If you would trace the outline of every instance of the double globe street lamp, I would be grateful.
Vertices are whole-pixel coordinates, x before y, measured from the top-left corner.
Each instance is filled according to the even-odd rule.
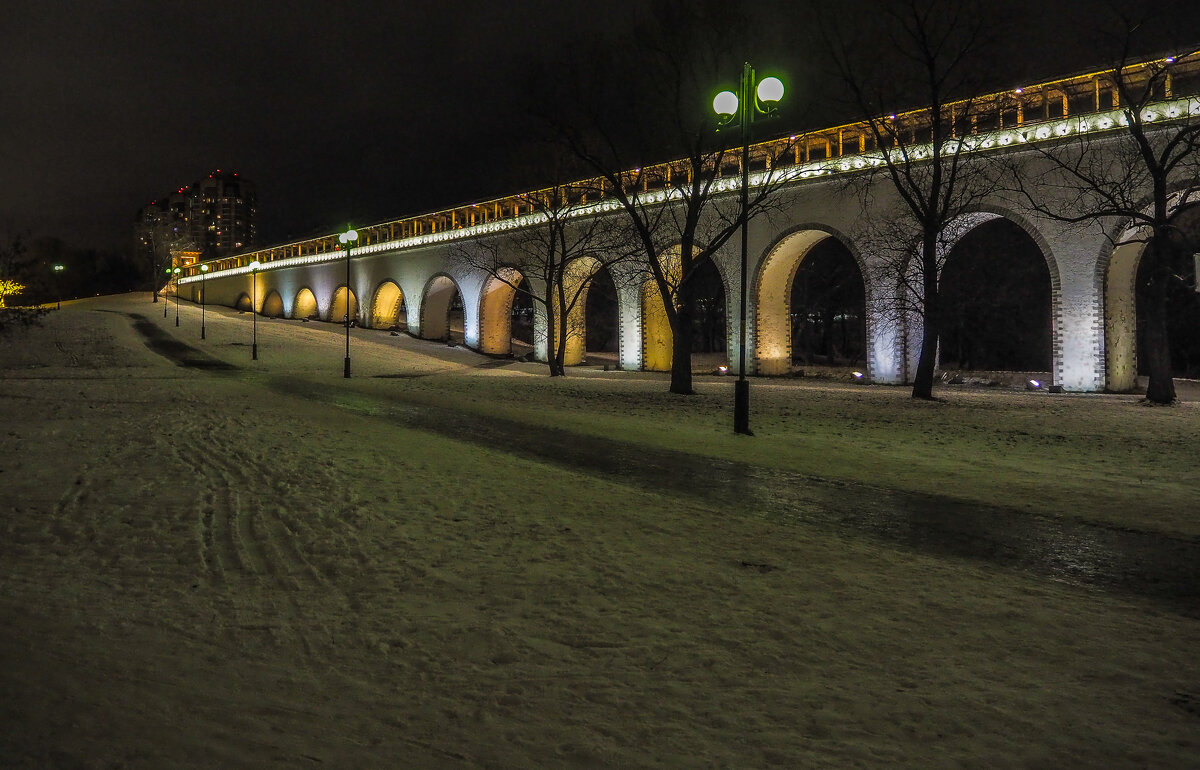
[[[346,310],[344,319],[345,323],[345,345],[344,378],[351,378],[350,339],[350,326],[351,272],[350,262],[352,245],[358,240],[358,234],[352,227],[348,227],[347,231],[339,235],[339,242],[345,246],[346,254]]]
[[[178,281],[181,270],[179,267],[175,267],[172,272],[173,272],[176,284],[175,287],[175,326],[179,327],[180,323],[179,316],[179,296]]]
[[[55,263],[52,268],[54,274],[57,299],[57,309],[61,310],[61,301],[62,295],[61,282],[59,277],[65,270],[65,265],[60,263]]]
[[[784,85],[777,77],[768,77],[756,82],[754,70],[748,62],[743,67],[738,92],[722,91],[713,99],[713,108],[719,119],[718,130],[737,125],[741,133],[742,143],[740,196],[741,234],[739,358],[739,378],[735,384],[734,431],[739,434],[753,435],[749,427],[749,383],[746,376],[747,316],[747,245],[749,162],[749,147],[751,139],[751,127],[757,119],[765,119],[777,114],[776,104],[783,98]]]

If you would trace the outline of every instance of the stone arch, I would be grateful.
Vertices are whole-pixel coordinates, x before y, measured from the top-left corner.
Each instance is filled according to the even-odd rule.
[[[523,278],[522,274],[515,268],[502,268],[494,275],[489,275],[483,285],[480,295],[479,324],[480,328],[479,341],[479,352],[490,354],[506,355],[512,352],[512,309],[518,286]]]
[[[344,283],[336,289],[331,300],[328,320],[335,323],[344,324],[348,313],[349,319],[353,322],[358,318],[358,304],[357,297]]]
[[[606,267],[601,267],[594,272],[589,280],[584,299],[584,319],[585,355],[590,360],[594,353],[598,357],[618,357],[620,349],[621,309],[619,290],[613,272]]]
[[[298,291],[293,305],[292,318],[305,319],[310,319],[319,318],[319,309],[317,300],[315,295],[311,289],[304,287]]]
[[[1054,354],[1055,322],[1056,262],[1037,230],[1012,212],[986,210],[969,213],[953,223],[944,236],[940,277],[943,314],[959,311],[958,321],[944,314],[940,342],[940,364],[962,368],[1007,369],[1036,372],[1055,371]],[[1001,264],[997,259],[996,247],[1002,245],[1011,249]],[[987,258],[970,260],[972,252]],[[1020,261],[1022,253],[1032,261]]]
[[[1137,344],[1138,336],[1136,282],[1141,260],[1150,239],[1146,226],[1122,223],[1109,232],[1110,245],[1102,253],[1096,264],[1095,280],[1103,303],[1103,362],[1104,388],[1109,391],[1128,392],[1137,386],[1138,365]],[[1177,216],[1181,209],[1196,210],[1200,204],[1186,199],[1186,186],[1180,184],[1169,203],[1169,216]],[[1143,211],[1149,212],[1154,204],[1148,198],[1144,203]]]
[[[462,298],[461,291],[456,281],[448,275],[441,273],[429,279],[423,290],[420,312],[420,337],[424,339],[451,339],[451,321],[450,316],[452,303],[456,297]]]
[[[234,305],[235,309],[241,312],[249,312],[253,310],[251,298],[249,292],[241,292],[237,298]]]
[[[371,328],[377,328],[388,329],[393,327],[406,326],[405,298],[399,285],[394,280],[385,280],[379,284],[375,291],[370,320]]]
[[[1063,332],[1064,328],[1060,269],[1054,250],[1045,236],[1026,216],[1004,206],[991,203],[986,203],[952,221],[943,232],[939,242],[939,250],[942,263],[952,250],[965,235],[980,226],[999,218],[1007,220],[1021,228],[1035,244],[1044,259],[1049,272],[1051,313],[1050,324],[1052,382],[1061,383],[1064,377]],[[919,328],[915,336],[916,350],[918,354],[921,337]]]
[[[260,313],[266,317],[277,318],[283,318],[285,314],[281,294],[276,290],[272,288],[264,298]]]
[[[806,224],[794,227],[778,237],[760,262],[752,287],[756,335],[754,347],[754,363],[750,366],[756,373],[771,375],[785,374],[790,371],[792,356],[791,296],[794,277],[805,257],[820,243],[830,237],[837,238],[850,252],[864,280],[864,290],[869,308],[871,300],[871,287],[867,279],[868,272],[861,256],[850,240],[836,229],[822,224]],[[880,324],[879,318],[868,312],[866,321],[868,346],[871,350],[872,327]],[[878,365],[872,363],[873,356],[868,353],[868,373],[876,378]]]

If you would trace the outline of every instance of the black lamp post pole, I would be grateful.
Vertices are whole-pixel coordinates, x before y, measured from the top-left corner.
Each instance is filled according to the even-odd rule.
[[[753,435],[749,427],[749,382],[746,376],[747,313],[748,195],[748,174],[751,114],[756,105],[750,100],[755,99],[753,71],[748,62],[744,64],[740,85],[739,104],[742,141],[740,208],[742,219],[741,230],[740,290],[739,357],[739,378],[735,384],[734,429],[736,434]]]
[[[351,287],[351,265],[350,260],[352,247],[351,242],[348,238],[346,241],[346,293],[345,338],[344,378],[351,378],[350,342],[350,309]]]
[[[201,272],[202,283],[201,294],[202,315],[201,334],[201,338],[202,340],[206,339],[205,314],[206,304],[206,276],[207,274],[206,265],[201,265]]]
[[[257,303],[256,299],[257,285],[257,266],[252,271],[252,305],[251,309],[252,319],[252,360],[258,360],[257,349],[257,344],[256,321],[257,314],[256,307]]]

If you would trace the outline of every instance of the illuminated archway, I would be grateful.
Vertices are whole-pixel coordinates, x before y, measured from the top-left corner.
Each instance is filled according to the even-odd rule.
[[[307,288],[302,288],[297,294],[293,307],[292,318],[299,319],[308,319],[310,320],[319,318],[319,310],[317,301],[313,292]]]
[[[642,346],[642,357],[643,369],[650,371],[670,371],[673,359],[673,336],[662,295],[656,281],[648,275],[642,287],[642,321],[643,325]],[[660,255],[660,261],[666,271],[668,284],[677,284],[680,268],[680,248],[676,246]]]
[[[463,316],[461,294],[455,281],[447,275],[442,274],[432,277],[424,288],[420,314],[420,336],[424,339],[437,339],[460,342],[463,338]]]
[[[520,272],[512,268],[503,268],[494,275],[488,277],[481,290],[479,318],[480,333],[479,342],[479,350],[486,354],[505,355],[512,352],[512,311],[517,287],[523,279]]]
[[[372,328],[389,329],[396,329],[403,328],[407,323],[405,303],[403,293],[399,286],[391,280],[382,282],[375,293],[375,297],[372,305],[371,324]]]
[[[858,280],[862,280],[861,259],[831,229],[806,227],[797,229],[781,238],[769,252],[759,268],[754,289],[757,300],[754,304],[755,312],[755,371],[760,374],[775,375],[786,374],[791,370],[793,351],[793,318],[792,307],[794,280],[803,261],[820,244],[830,238],[836,238],[849,252],[855,264]]]
[[[234,306],[239,311],[244,312],[248,312],[252,311],[252,302],[249,293],[243,292],[238,296]]]
[[[1145,233],[1139,230],[1130,230],[1121,235],[1109,258],[1104,284],[1105,388],[1112,391],[1127,392],[1137,387],[1137,377],[1144,368],[1144,299],[1137,287],[1144,253],[1149,244]],[[1168,333],[1170,338],[1172,367],[1175,376],[1194,377],[1200,375],[1200,336],[1192,331],[1200,325],[1200,294],[1181,284],[1168,288]],[[1193,250],[1200,248],[1200,205],[1192,205],[1172,216],[1178,231],[1184,234]]]
[[[284,318],[284,308],[282,298],[278,291],[272,289],[264,299],[260,313],[264,316],[274,318]]]
[[[328,320],[335,323],[344,324],[347,316],[347,303],[349,303],[348,311],[351,322],[357,320],[358,306],[356,297],[345,285],[337,287],[332,300]]]

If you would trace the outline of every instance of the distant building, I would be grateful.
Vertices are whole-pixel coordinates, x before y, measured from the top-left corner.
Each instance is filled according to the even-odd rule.
[[[202,259],[214,259],[254,247],[257,243],[257,203],[254,183],[240,178],[236,173],[217,171],[162,197],[139,210],[135,224],[135,245],[139,254],[149,262],[164,269],[189,264]]]

